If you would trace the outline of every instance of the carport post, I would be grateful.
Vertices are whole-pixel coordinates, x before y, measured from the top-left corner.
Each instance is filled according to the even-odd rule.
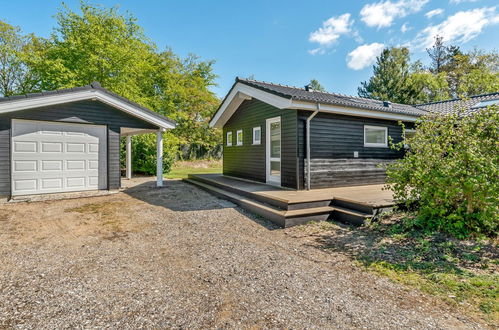
[[[131,152],[132,154],[131,147],[131,135],[127,135],[126,138],[126,179],[131,179],[132,175],[132,164],[131,157],[132,159]]]
[[[157,187],[162,187],[163,185],[163,137],[163,133],[164,129],[159,129],[157,132]]]

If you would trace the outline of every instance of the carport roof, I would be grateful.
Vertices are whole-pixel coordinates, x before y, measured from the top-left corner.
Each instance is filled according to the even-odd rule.
[[[169,118],[140,105],[102,87],[99,82],[92,82],[91,84],[80,87],[69,88],[49,91],[4,97],[0,97],[0,113],[18,111],[32,108],[52,105],[89,99],[96,99],[116,108],[156,125],[160,128],[167,129],[175,128],[176,123]]]

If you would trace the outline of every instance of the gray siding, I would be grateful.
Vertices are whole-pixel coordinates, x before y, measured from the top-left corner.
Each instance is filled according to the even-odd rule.
[[[238,109],[225,125],[223,129],[224,158],[223,165],[223,174],[264,182],[266,178],[265,146],[266,140],[266,119],[281,116],[281,185],[287,187],[296,188],[297,184],[297,148],[296,143],[297,125],[297,112],[293,110],[281,110],[258,100],[254,99],[248,101],[244,101]],[[262,137],[260,145],[252,145],[252,141],[253,127],[261,126]],[[241,129],[243,130],[243,146],[236,146],[236,131]],[[233,131],[233,146],[228,147],[226,144],[226,135],[227,131]]]
[[[109,189],[116,189],[120,187],[120,164],[119,160],[120,136],[120,131],[121,127],[153,129],[157,127],[98,101],[81,101],[14,112],[0,115],[0,196],[10,196],[10,137],[11,119],[18,119],[52,121],[107,125],[108,129],[108,185]]]
[[[388,148],[382,148],[364,147],[364,125],[384,126],[388,128],[388,134],[396,143],[402,140],[402,127],[395,121],[385,120],[320,113],[311,121],[311,188],[318,188],[379,183],[384,182],[384,171],[374,166],[375,162],[382,163],[403,157],[404,151],[398,151]],[[305,174],[306,141],[305,130],[305,121],[310,112],[300,111],[298,115],[298,144],[299,166],[299,188],[304,190]],[[359,159],[354,158],[354,151],[358,151]],[[412,124],[406,124],[407,127],[412,127]]]

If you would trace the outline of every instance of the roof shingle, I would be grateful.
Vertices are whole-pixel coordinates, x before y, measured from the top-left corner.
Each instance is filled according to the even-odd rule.
[[[404,114],[416,116],[420,116],[429,113],[423,109],[419,109],[413,106],[409,105],[394,103],[390,103],[390,106],[385,106],[383,101],[332,93],[322,92],[311,90],[308,91],[304,88],[300,88],[291,86],[275,84],[254,80],[244,79],[237,77],[236,81],[261,90],[286,98],[303,101],[316,102],[327,104],[356,108],[360,108],[384,112]]]

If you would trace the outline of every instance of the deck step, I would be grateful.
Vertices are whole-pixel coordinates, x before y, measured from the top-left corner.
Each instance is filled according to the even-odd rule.
[[[222,189],[239,195],[247,197],[262,203],[268,204],[286,211],[288,204],[284,201],[279,200],[266,197],[259,194],[254,193],[246,191],[230,185],[207,178],[201,176],[189,175],[188,179],[185,180],[189,182],[193,180],[199,182]],[[241,183],[244,184],[244,182]]]
[[[286,227],[285,211],[279,209],[272,206],[266,205],[260,202],[253,200],[249,198],[214,186],[200,181],[187,178],[189,179],[184,179],[184,181],[197,186],[202,189],[211,193],[218,197],[228,200],[251,212],[266,218],[271,221],[278,224],[283,227]]]
[[[337,206],[333,206],[334,210],[331,214],[331,217],[333,220],[342,222],[355,225],[364,225],[365,221],[373,217],[373,213],[366,213],[351,209]]]
[[[272,205],[269,205],[253,199],[205,182],[189,178],[183,180],[204,190],[209,192],[218,197],[228,200],[249,211],[265,218],[283,227],[288,227],[313,221],[318,221],[331,219],[352,224],[359,225],[372,216],[372,214],[366,213],[360,211],[338,206],[322,206],[287,210],[283,210]]]

